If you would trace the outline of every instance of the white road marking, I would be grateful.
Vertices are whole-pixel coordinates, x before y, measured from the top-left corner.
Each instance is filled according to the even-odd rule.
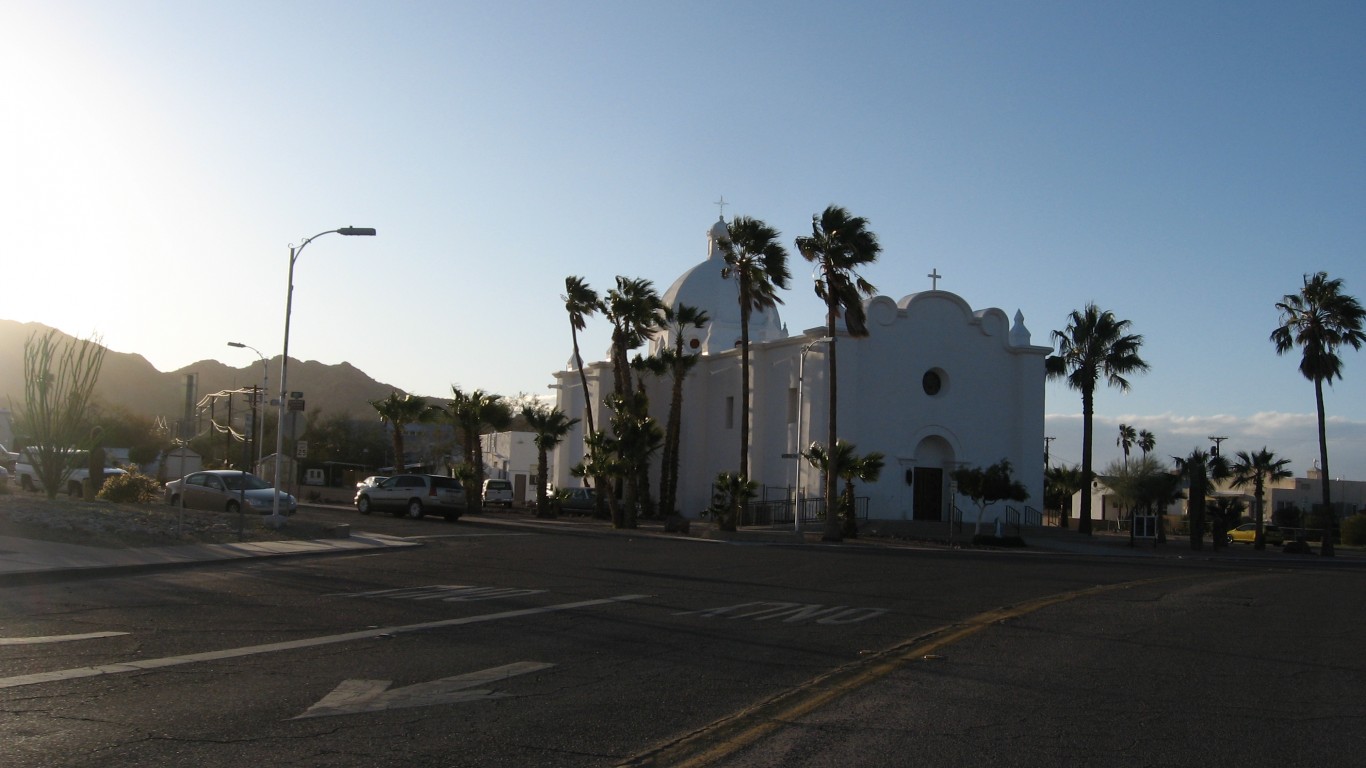
[[[95,632],[91,633],[52,636],[13,638],[0,638],[0,646],[57,643],[119,636],[129,634],[125,632]]]
[[[818,604],[803,604],[787,602],[751,602],[703,610],[678,612],[673,615],[698,615],[709,618],[718,617],[764,621],[780,617],[786,623],[812,622],[828,625],[857,623],[886,614],[889,610],[876,608],[856,608],[844,606],[826,606]]]
[[[467,690],[474,687],[553,667],[551,663],[531,662],[515,663],[396,689],[388,689],[392,681],[354,679],[343,681],[334,690],[296,719],[382,711],[392,709],[436,705],[506,697],[510,695],[485,689]]]
[[[455,602],[512,598],[544,593],[549,590],[470,586],[464,585],[430,585],[428,586],[390,589],[356,593],[331,593],[325,596],[331,597],[364,598],[380,597],[394,599],[427,600],[438,600]]]
[[[613,597],[467,617],[388,627],[382,627],[341,634],[177,656],[77,668],[10,677],[0,679],[0,689],[12,688],[51,682],[162,668],[276,652],[302,649],[409,632],[474,624],[644,599],[651,595],[621,595]]]

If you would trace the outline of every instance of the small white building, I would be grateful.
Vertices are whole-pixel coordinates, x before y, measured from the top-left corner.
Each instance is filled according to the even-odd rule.
[[[1022,507],[1043,507],[1045,359],[1052,347],[1034,345],[1019,311],[1012,320],[1001,309],[973,309],[961,296],[933,288],[896,299],[881,294],[865,302],[869,336],[855,339],[840,329],[837,342],[840,439],[853,443],[857,453],[882,452],[886,464],[878,482],[859,484],[857,494],[869,498],[869,519],[946,521],[950,514],[950,473],[958,467],[987,466],[1007,458],[1030,495]],[[684,304],[705,310],[711,320],[703,329],[683,329],[684,348],[702,359],[685,380],[681,438],[678,512],[693,518],[709,506],[712,482],[719,472],[738,470],[741,378],[739,307],[735,282],[721,277],[724,264],[717,242],[727,233],[722,219],[708,231],[706,260],[681,275],[661,297],[671,308]],[[805,496],[820,496],[822,479],[809,465],[799,468],[796,455],[813,441],[825,442],[828,412],[827,345],[822,317],[810,318],[807,331],[791,336],[774,309],[754,312],[750,324],[752,389],[750,476],[772,497],[798,487]],[[560,488],[579,484],[569,471],[584,458],[584,395],[572,357],[568,366],[554,374],[558,408],[581,421],[555,451],[552,479]],[[607,429],[609,413],[603,404],[612,387],[611,363],[597,360],[584,363],[597,428]],[[646,376],[652,414],[663,424],[668,417],[670,381]],[[973,522],[978,509],[964,497],[955,501],[965,519]],[[653,355],[677,336],[661,334],[649,346]],[[987,509],[984,521],[1004,516],[1004,503]],[[794,255],[793,273],[804,269],[800,257]],[[658,458],[649,476],[658,482]]]
[[[535,502],[535,478],[537,471],[538,452],[534,443],[535,433],[520,431],[505,431],[481,435],[481,444],[486,477],[493,479],[506,479],[512,481],[514,504],[528,504]]]

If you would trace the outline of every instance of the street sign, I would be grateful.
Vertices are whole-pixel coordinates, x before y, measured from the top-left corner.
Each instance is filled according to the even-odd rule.
[[[305,409],[305,400],[301,399],[290,399],[287,402],[288,411],[292,411],[303,412]]]
[[[304,399],[304,393],[300,391],[295,391],[290,393],[290,399]]]
[[[308,441],[299,440],[296,444],[296,458],[307,458],[308,454]]]

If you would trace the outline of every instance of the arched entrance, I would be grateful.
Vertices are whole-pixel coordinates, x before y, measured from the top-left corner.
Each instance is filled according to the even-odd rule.
[[[946,519],[946,507],[945,500],[947,480],[945,467],[953,467],[953,450],[949,443],[941,436],[929,436],[920,441],[916,448],[912,485],[912,509],[913,519],[919,521],[942,521]]]

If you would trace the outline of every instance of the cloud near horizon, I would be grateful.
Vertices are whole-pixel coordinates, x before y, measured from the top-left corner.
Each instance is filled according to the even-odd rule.
[[[1160,458],[1187,454],[1195,448],[1208,450],[1211,445],[1210,436],[1228,437],[1221,446],[1225,456],[1232,456],[1239,451],[1255,451],[1265,447],[1279,457],[1291,459],[1291,469],[1300,477],[1317,464],[1318,448],[1316,415],[1312,413],[1288,413],[1267,411],[1245,416],[1222,414],[1203,416],[1182,415],[1169,412],[1153,415],[1093,416],[1094,436],[1093,466],[1100,467],[1123,456],[1122,449],[1116,445],[1119,424],[1125,424],[1152,432],[1157,440],[1154,455]],[[1366,481],[1366,423],[1328,414],[1326,421],[1329,465],[1331,476]],[[1049,452],[1054,463],[1080,464],[1082,420],[1081,413],[1049,413],[1045,415],[1046,434],[1055,437]]]

